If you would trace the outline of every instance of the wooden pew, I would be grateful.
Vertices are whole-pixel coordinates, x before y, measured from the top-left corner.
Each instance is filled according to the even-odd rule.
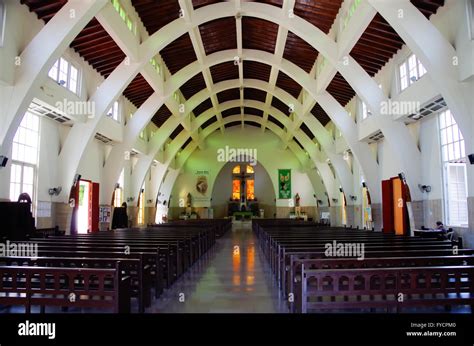
[[[303,263],[301,281],[296,284],[296,290],[300,293],[296,302],[296,311],[300,313],[354,309],[382,308],[389,312],[393,307],[398,312],[408,308],[415,307],[439,306],[446,307],[468,305],[474,308],[474,266],[448,266],[426,267],[335,269],[314,270],[306,269]],[[403,300],[399,302],[401,296]]]
[[[122,275],[121,261],[117,261],[115,269],[40,267],[8,266],[0,266],[0,305],[13,306],[21,305],[25,307],[26,313],[31,313],[31,306],[40,306],[43,313],[46,306],[65,307],[92,308],[109,309],[116,313],[130,313],[130,277]],[[75,297],[74,301],[70,299],[72,293]]]
[[[292,260],[292,265],[287,272],[286,288],[285,292],[293,293],[295,295],[300,294],[294,288],[295,282],[301,282],[303,266],[307,270],[345,269],[367,268],[412,267],[445,266],[457,266],[474,265],[474,255],[460,255],[456,256],[430,256],[408,257],[379,257],[367,258],[362,261],[355,258],[332,258],[310,259],[300,259]],[[294,304],[290,302],[290,311],[294,311]]]
[[[151,287],[153,279],[151,272],[151,266],[145,263],[142,256],[136,259],[126,258],[94,258],[72,257],[25,257],[12,256],[8,257],[0,257],[0,266],[17,266],[40,267],[81,268],[108,268],[112,269],[116,267],[117,262],[121,261],[122,276],[130,276],[130,286],[131,296],[138,298],[138,312],[144,313],[146,307],[150,306],[151,302]]]

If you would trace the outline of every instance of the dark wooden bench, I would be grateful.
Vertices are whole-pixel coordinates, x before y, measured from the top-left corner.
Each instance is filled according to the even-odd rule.
[[[308,270],[344,269],[368,268],[413,267],[444,266],[459,266],[474,265],[474,255],[460,255],[458,256],[430,256],[408,257],[381,257],[367,258],[362,261],[352,258],[332,258],[310,259],[297,259],[291,261],[291,267],[286,272],[286,288],[284,292],[288,294],[298,294],[294,288],[295,282],[301,281],[303,265]],[[290,311],[294,311],[294,304],[290,302]]]
[[[35,229],[30,236],[33,237],[37,237],[46,238],[50,236],[62,236],[66,235],[64,230],[59,230],[59,226],[56,226],[52,228],[47,228]]]
[[[130,313],[130,277],[122,275],[121,261],[117,261],[115,269],[77,268],[6,266],[0,266],[0,304],[7,306],[25,306],[25,313],[31,313],[31,306],[40,306],[43,313],[46,306],[108,309],[116,313]]]
[[[115,268],[118,261],[121,261],[122,276],[130,276],[131,293],[131,297],[136,297],[138,301],[138,312],[144,313],[146,307],[150,306],[151,302],[151,286],[153,281],[150,264],[144,263],[143,256],[137,259],[125,258],[94,258],[72,257],[15,257],[12,256],[8,257],[0,257],[0,266],[18,266],[41,267],[80,268],[107,268],[111,269]]]
[[[397,312],[413,307],[429,307],[438,306],[447,307],[467,305],[474,306],[474,266],[449,266],[427,267],[381,268],[333,269],[316,270],[306,269],[303,263],[301,281],[296,284],[296,290],[301,293],[297,296],[296,305],[297,311],[302,313],[354,309],[381,308],[389,312],[393,307]]]

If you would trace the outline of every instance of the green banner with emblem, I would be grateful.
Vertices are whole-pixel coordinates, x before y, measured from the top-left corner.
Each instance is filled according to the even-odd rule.
[[[279,169],[278,172],[279,195],[279,199],[290,199],[292,198],[291,187],[291,169]]]

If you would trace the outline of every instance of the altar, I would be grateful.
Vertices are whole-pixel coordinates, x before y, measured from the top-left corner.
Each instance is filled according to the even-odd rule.
[[[247,211],[237,211],[239,212],[234,212],[233,215],[235,219],[236,220],[240,221],[241,220],[251,220],[253,215],[253,212]]]

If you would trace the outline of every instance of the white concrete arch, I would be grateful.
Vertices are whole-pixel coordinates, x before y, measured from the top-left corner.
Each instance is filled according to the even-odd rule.
[[[413,140],[404,125],[396,123],[379,115],[380,102],[386,100],[374,81],[353,59],[349,57],[349,65],[344,65],[338,58],[337,43],[311,24],[296,16],[290,19],[282,9],[269,5],[254,3],[244,3],[238,8],[232,3],[220,3],[206,6],[194,11],[192,19],[178,19],[167,25],[141,44],[139,50],[140,61],[133,61],[129,64],[122,63],[99,88],[92,99],[97,100],[96,118],[100,119],[132,78],[145,67],[151,57],[167,45],[186,32],[191,27],[195,28],[199,25],[215,19],[234,15],[239,11],[245,15],[265,19],[276,23],[295,33],[319,51],[346,79],[366,102],[376,116],[381,129],[390,145],[396,146],[395,153],[399,154],[400,167],[406,172],[411,186],[417,185],[418,159],[419,154]],[[76,158],[81,157],[90,138],[95,134],[98,123],[98,119],[91,119],[86,126],[74,127],[68,137],[61,154],[61,168],[68,167],[68,163],[75,166],[69,158]],[[63,175],[66,183],[68,187],[75,172],[71,172],[66,169]],[[317,100],[319,95],[312,95]],[[286,67],[284,62],[281,67]]]
[[[466,147],[474,149],[472,135],[474,131],[474,120],[472,107],[469,103],[474,92],[459,82],[459,72],[454,58],[458,58],[456,50],[436,27],[408,0],[401,0],[389,2],[385,2],[378,0],[367,0],[376,9],[400,36],[413,53],[419,58],[451,110],[465,141]],[[403,11],[403,21],[399,17],[400,11]]]
[[[180,169],[185,163],[189,157],[197,147],[197,143],[191,142],[180,154],[176,159],[176,163],[174,168],[170,168],[170,164],[162,166],[160,166],[160,170],[154,177],[162,180],[167,171],[165,185],[159,184],[157,190],[152,192],[155,197],[160,190],[165,197],[163,198],[169,198],[169,194],[171,193],[172,187]],[[303,170],[307,165],[305,163],[307,157],[304,151],[293,141],[289,145],[290,151],[291,149],[302,165]],[[202,132],[205,139],[220,128],[221,124],[214,122]],[[277,126],[272,123],[268,127],[270,131],[274,132],[280,139],[284,138],[285,132]],[[238,121],[242,121],[242,115],[234,115],[222,119],[222,124],[225,124]],[[334,178],[325,180],[332,180],[326,185],[324,179],[317,177],[321,182],[322,187],[333,189],[336,185]],[[263,123],[263,118],[251,115],[244,115],[244,120],[259,123]],[[178,150],[184,141],[178,140],[172,149],[170,144],[171,155],[176,154]],[[323,169],[324,172],[328,172],[331,174],[326,162],[319,162],[318,166]],[[310,169],[306,169],[308,175],[312,173]],[[314,191],[316,191],[317,187],[313,186]],[[170,175],[169,171],[174,173]],[[313,184],[313,180],[310,179],[312,184]]]
[[[315,150],[308,150],[308,147],[313,146],[314,149],[314,144],[306,135],[303,131],[297,130],[294,135],[302,144],[308,152],[312,160],[320,172],[325,187],[333,199],[337,197],[332,195],[338,185],[327,163],[320,160]],[[142,183],[155,157],[158,153],[164,141],[170,134],[164,134],[156,133],[154,137],[156,141],[152,142],[147,155],[143,155],[135,167],[132,180],[138,182],[133,191],[139,191]],[[170,145],[164,160],[171,160],[190,135],[183,140],[174,140]],[[270,113],[283,124],[288,126],[291,121],[288,117],[275,108],[271,107],[266,110]],[[199,127],[210,118],[215,115],[213,109],[209,109],[201,116],[196,119],[197,123],[193,131],[198,131]],[[227,109],[241,106],[240,100],[235,100],[220,104],[218,110],[221,112]],[[245,100],[243,106],[253,107],[259,109],[265,108],[265,104],[261,102],[252,100]],[[268,127],[284,141],[287,133],[274,124]],[[213,126],[218,127],[222,126],[217,122],[212,124],[201,133],[203,140],[211,133],[215,130]],[[341,184],[347,193],[351,193],[351,187],[350,176],[345,180]],[[260,124],[263,122],[263,118],[247,115],[243,118]],[[242,115],[235,115],[226,118],[226,123],[232,121],[243,121]],[[161,179],[166,171],[168,164],[165,169],[159,177]],[[296,153],[294,145],[290,148]],[[304,163],[300,155],[300,162]]]
[[[4,87],[6,104],[2,106],[0,121],[0,153],[5,154],[9,151],[16,131],[34,96],[46,79],[49,70],[54,63],[68,47],[73,40],[98,12],[107,4],[107,0],[69,0],[28,44],[19,57],[19,64],[15,65],[15,61],[11,61],[11,68],[15,69],[15,83],[11,88]],[[74,16],[70,16],[73,10]]]
[[[375,204],[381,196],[377,165],[367,144],[358,141],[356,124],[341,105],[328,92],[320,92],[322,106],[347,139],[348,144],[362,168],[369,184],[369,188],[373,194]],[[163,101],[156,92],[137,112],[140,116],[135,117],[130,121],[129,128],[125,130],[126,136],[124,142],[114,147],[106,164],[106,176],[115,181],[120,173],[123,160],[123,151],[130,150],[134,140],[149,121]],[[330,151],[332,140],[326,130],[310,113],[311,108],[302,104],[291,95],[279,88],[269,88],[266,82],[255,80],[244,80],[246,87],[259,88],[276,96],[288,104],[293,103],[295,107],[295,113],[311,130],[321,144],[325,146],[325,151]],[[232,61],[236,54],[235,49],[216,53],[206,57],[204,67],[196,61],[174,74],[164,86],[170,91],[166,93],[171,95],[182,86],[185,82],[203,69],[227,61]],[[211,95],[233,87],[239,87],[238,81],[224,81],[214,85],[210,93],[206,88],[193,96],[183,104],[187,113]],[[288,61],[284,60],[286,68],[281,70],[294,79],[299,81],[303,88],[312,89],[312,93],[316,92],[314,83],[310,81],[306,83],[300,82],[309,75],[299,67]],[[266,63],[280,70],[279,65],[267,62],[272,59],[273,55],[266,52],[251,50],[242,50],[246,59]],[[341,175],[348,176],[344,171],[347,167],[346,163],[341,164],[341,160],[335,157],[330,157],[335,163],[336,170],[341,171]],[[183,123],[186,118],[186,113],[181,116],[177,116]],[[346,187],[345,192],[351,194],[351,190]],[[148,113],[144,112],[148,108]]]
[[[244,3],[241,10],[246,9],[245,14],[270,20],[278,24],[283,25],[300,36],[314,47],[339,69],[348,82],[357,84],[355,90],[364,98],[366,91],[375,92],[376,97],[371,100],[366,99],[368,106],[373,108],[373,114],[379,114],[375,109],[380,102],[376,102],[384,98],[376,84],[356,62],[351,60],[347,67],[337,63],[337,47],[335,42],[315,27],[298,17],[292,18],[290,22],[281,11],[281,9],[268,5],[252,3]],[[140,62],[134,63],[127,66],[122,64],[114,71],[108,79],[122,79],[122,83],[125,83],[139,72],[153,55],[175,39],[185,33],[183,22],[179,19],[163,28],[148,39],[140,47]],[[400,150],[403,154],[403,159],[417,156],[416,151],[416,146],[412,145],[413,141],[404,125],[400,126],[389,119],[379,119],[382,130],[387,130],[391,135],[386,135],[387,141],[394,145],[406,147]],[[207,6],[195,11],[193,19],[186,25],[193,27],[214,19],[234,15],[236,11],[233,5],[226,2]],[[87,138],[95,133],[96,126],[92,124],[86,129],[82,129],[81,134]],[[78,157],[85,147],[82,143],[78,149],[76,144],[76,148],[70,151],[80,152],[78,155],[63,155],[67,157]],[[416,165],[403,165],[408,167],[405,171],[416,171]],[[118,97],[118,93],[108,93],[108,97],[112,100]],[[111,87],[107,80],[98,90],[99,93],[102,87],[106,89]],[[165,88],[165,96],[171,96],[170,92],[173,88]],[[182,71],[185,75],[189,70],[187,66]],[[99,111],[99,117],[105,113],[105,109]],[[74,173],[66,174],[72,177]],[[415,176],[408,173],[408,177]]]
[[[163,156],[164,162],[153,178],[161,182],[155,185],[155,190],[151,192],[153,196],[157,196],[162,180],[166,173],[175,162],[176,166],[181,167],[185,162],[180,154],[179,159],[176,159],[178,152],[181,147],[190,136],[190,134],[183,131],[168,145]],[[134,197],[137,197],[144,180],[149,169],[148,161],[153,160],[154,156],[148,155],[144,155],[141,159],[142,164],[135,166],[132,176]],[[242,115],[238,114],[224,118],[222,124],[215,122],[202,131],[203,140],[224,124],[237,121],[252,121],[261,124],[263,119],[259,117],[251,115],[245,115],[242,119]],[[301,148],[294,143],[289,147],[300,162],[303,168],[306,165],[307,157]],[[282,141],[285,137],[285,132],[277,126],[272,124],[268,129],[275,133]],[[334,189],[335,183],[333,177],[329,176],[323,178],[323,183],[327,188]],[[318,170],[320,167],[324,172],[328,171],[324,167],[327,163],[317,161]],[[183,151],[187,151],[190,146],[192,149],[188,156],[197,148],[196,144],[191,143]],[[175,159],[180,162],[176,164]],[[229,108],[233,107],[232,103]],[[147,162],[146,165],[142,163]],[[225,110],[224,108],[219,110]]]

